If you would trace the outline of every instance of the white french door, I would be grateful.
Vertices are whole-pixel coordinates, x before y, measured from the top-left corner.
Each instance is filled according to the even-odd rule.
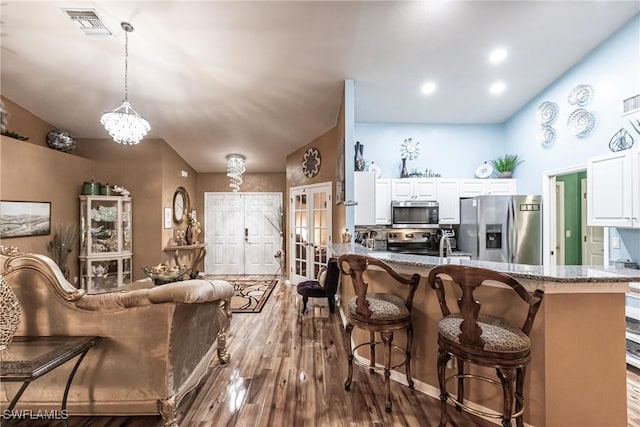
[[[205,193],[205,240],[207,247],[207,253],[205,259],[205,274],[275,274],[279,267],[275,255],[277,251],[281,250],[282,238],[270,221],[276,221],[280,214],[282,203],[282,193]]]
[[[331,236],[332,230],[331,219],[331,202],[332,198],[331,189],[331,183],[324,183],[315,185],[290,188],[290,220],[289,265],[291,280],[294,285],[305,280],[316,278],[320,268],[326,265],[331,252]]]

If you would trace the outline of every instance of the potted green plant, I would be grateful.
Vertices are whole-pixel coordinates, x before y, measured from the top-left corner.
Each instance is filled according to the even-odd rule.
[[[514,154],[506,154],[490,161],[495,171],[499,173],[499,178],[511,178],[513,172],[516,167],[524,161],[518,155]]]

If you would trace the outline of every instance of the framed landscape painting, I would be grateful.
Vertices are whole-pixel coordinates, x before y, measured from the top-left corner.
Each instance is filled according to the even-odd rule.
[[[0,238],[7,238],[31,236],[45,235],[49,235],[51,230],[51,202],[5,201],[0,201]]]

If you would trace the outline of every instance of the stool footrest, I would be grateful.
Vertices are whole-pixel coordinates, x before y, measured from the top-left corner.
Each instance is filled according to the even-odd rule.
[[[446,391],[447,396],[447,400],[452,402],[466,412],[476,415],[491,418],[501,419],[503,415],[497,412],[490,412],[482,411],[467,405],[457,400],[450,392]],[[451,380],[463,378],[463,380],[468,379],[472,379],[492,383],[501,386],[501,382],[498,381],[491,378],[470,374],[454,374],[456,375],[451,375],[445,378],[445,383],[451,382]],[[518,412],[510,414],[513,419],[520,416],[524,413],[524,400],[515,395],[514,403],[516,401],[521,404],[521,408]]]
[[[404,354],[404,360],[400,363],[389,368],[392,370],[402,366],[406,365],[409,359],[406,355],[406,350],[398,345],[392,344],[392,349],[400,351]],[[356,358],[354,358],[353,362],[358,365],[364,367],[376,370],[383,370],[386,368],[383,366],[371,366],[364,363],[360,361]],[[356,353],[360,347],[367,346],[371,346],[371,342],[365,342],[354,346],[353,350],[354,356],[364,357]],[[383,345],[384,347],[384,342],[380,341],[373,342],[374,346]]]

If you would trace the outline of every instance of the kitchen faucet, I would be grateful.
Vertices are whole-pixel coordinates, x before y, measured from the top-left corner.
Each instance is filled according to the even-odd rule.
[[[452,253],[452,248],[450,239],[447,235],[443,234],[441,237],[440,241],[439,250],[439,254],[440,258],[447,257]]]

